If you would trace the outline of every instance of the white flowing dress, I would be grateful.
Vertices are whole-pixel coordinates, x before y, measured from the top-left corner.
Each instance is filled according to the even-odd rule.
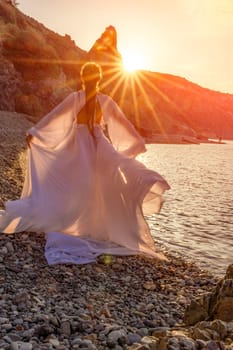
[[[28,167],[22,194],[19,200],[5,202],[5,210],[0,213],[0,232],[9,233],[26,231],[46,233],[45,255],[49,264],[64,263],[86,263],[95,261],[96,257],[102,254],[131,255],[141,253],[161,259],[167,259],[156,249],[143,213],[159,212],[163,201],[162,193],[170,187],[165,179],[158,173],[147,168],[134,158],[140,153],[146,152],[144,141],[124,115],[118,106],[108,95],[98,94],[97,98],[102,110],[102,124],[94,126],[94,137],[90,133],[87,124],[77,124],[77,114],[85,104],[85,91],[78,91],[70,95],[59,105],[28,131],[33,137],[28,154]],[[107,125],[110,141],[103,132],[103,125]]]

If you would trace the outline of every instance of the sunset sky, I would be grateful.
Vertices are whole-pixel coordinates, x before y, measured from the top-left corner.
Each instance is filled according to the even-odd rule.
[[[82,0],[19,0],[18,9],[36,19],[47,27],[61,34],[69,34],[79,47],[85,50],[89,50],[95,41],[102,33],[108,25],[112,25],[116,28],[118,36],[118,48],[123,57],[132,57],[138,68],[182,76],[204,87],[219,91],[233,93],[233,0]]]

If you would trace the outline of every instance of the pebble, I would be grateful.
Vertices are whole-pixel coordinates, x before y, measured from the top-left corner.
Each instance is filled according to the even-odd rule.
[[[142,338],[139,334],[135,333],[128,333],[127,336],[127,344],[129,345],[133,345],[131,344],[136,343],[140,342],[141,338]]]
[[[60,344],[59,340],[55,337],[49,337],[51,338],[47,338],[46,340],[55,347],[58,347]]]
[[[127,339],[125,330],[121,329],[119,330],[111,331],[108,335],[107,341],[108,345],[112,347],[118,344],[118,343],[121,344],[121,345],[126,343]]]
[[[10,346],[9,350],[32,350],[32,344],[30,343],[22,342],[18,341],[20,342],[12,342],[10,345]]]
[[[6,248],[8,253],[14,253],[14,248],[12,242],[7,242],[5,246]]]
[[[0,317],[0,323],[1,325],[9,322],[9,319],[8,318]]]

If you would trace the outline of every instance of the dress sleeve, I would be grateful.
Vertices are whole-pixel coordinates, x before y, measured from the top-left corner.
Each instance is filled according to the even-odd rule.
[[[32,143],[43,147],[55,149],[69,137],[74,125],[77,107],[79,93],[72,93],[67,97],[58,105],[50,112],[45,116],[33,127],[28,130],[28,134],[30,134],[33,136]]]
[[[106,114],[106,121],[108,128],[109,136],[115,149],[119,152],[127,157],[133,158],[134,157],[141,153],[146,152],[146,149],[144,140],[139,134],[134,127],[125,116],[121,109],[117,104],[112,98],[108,97],[107,102],[108,106]]]

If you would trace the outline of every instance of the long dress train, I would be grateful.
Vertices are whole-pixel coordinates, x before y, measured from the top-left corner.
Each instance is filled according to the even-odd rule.
[[[77,114],[85,104],[85,93],[81,91],[71,95],[29,131],[34,136],[29,153],[27,174],[21,198],[15,201],[10,201],[5,204],[6,210],[1,212],[0,221],[0,231],[7,233],[19,232],[27,230],[34,232],[46,232],[46,238],[45,255],[49,264],[62,263],[84,263],[95,261],[97,256],[104,253],[109,254],[128,255],[142,253],[162,259],[166,259],[161,252],[156,251],[148,226],[144,218],[143,213],[159,212],[163,201],[162,193],[170,187],[164,178],[158,173],[147,168],[133,157],[146,150],[143,140],[128,121],[114,101],[106,95],[98,94],[98,98],[103,116],[102,125],[94,125],[94,136],[90,133],[87,124],[77,124],[76,119]],[[102,131],[107,124],[111,143]]]

